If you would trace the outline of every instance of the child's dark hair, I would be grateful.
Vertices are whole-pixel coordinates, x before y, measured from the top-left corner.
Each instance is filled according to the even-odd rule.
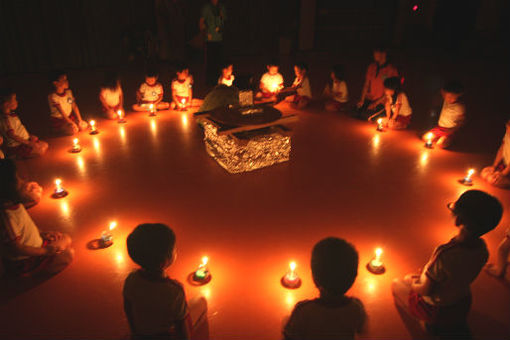
[[[120,78],[116,72],[111,71],[106,73],[105,72],[105,76],[103,84],[103,88],[112,89],[110,90],[115,90],[118,86]]]
[[[16,165],[14,161],[10,159],[0,159],[0,205],[3,205],[7,203],[18,203],[22,200],[18,191],[18,179]]]
[[[127,245],[128,253],[132,260],[144,269],[148,271],[158,271],[162,270],[165,263],[172,258],[176,240],[175,234],[171,228],[164,224],[156,223],[148,223],[138,225],[127,238]]]
[[[449,81],[443,86],[443,90],[446,92],[452,93],[458,95],[462,95],[464,92],[464,88],[463,86],[460,82],[456,81]]]
[[[67,72],[63,70],[55,70],[50,73],[49,78],[50,82],[52,82],[52,83],[57,81],[63,76],[67,76]]]
[[[357,275],[358,267],[358,254],[355,248],[349,243],[342,239],[332,237],[328,237],[318,242],[312,250],[311,265],[312,274],[315,285],[319,288],[324,290],[328,294],[334,296],[344,295],[353,284]]]
[[[384,87],[386,88],[394,91],[394,93],[392,97],[394,103],[396,102],[398,94],[401,92],[401,79],[398,77],[391,77],[384,80]]]
[[[503,212],[503,206],[497,198],[479,190],[468,190],[462,194],[454,204],[452,209],[453,213],[461,219],[461,222],[467,230],[471,232],[474,236],[479,237],[494,229],[500,222]]]
[[[270,58],[268,61],[267,65],[268,67],[272,67],[274,66],[279,67],[279,61],[275,58]]]
[[[146,68],[145,73],[145,77],[149,78],[149,77],[153,78],[152,77],[156,78],[159,76],[159,72],[158,68],[154,65],[148,65]]]
[[[378,44],[380,45],[376,45],[373,49],[373,52],[378,52],[387,53],[388,51],[388,47],[384,44]]]
[[[344,68],[342,65],[338,64],[336,65],[334,65],[331,69],[331,73],[333,73],[335,77],[338,81],[344,81],[345,76],[344,73]],[[330,83],[331,87],[333,85],[333,81],[331,78]]]
[[[2,105],[10,100],[15,93],[14,89],[10,88],[4,88],[0,89],[0,105]]]
[[[221,64],[221,70],[222,70],[229,67],[229,66],[233,65],[233,62],[230,60],[224,60]]]
[[[176,72],[182,72],[187,69],[189,70],[189,65],[186,63],[182,61],[176,64]]]
[[[295,66],[301,70],[306,70],[304,71],[308,72],[309,68],[307,63],[303,62],[297,62],[296,61]]]

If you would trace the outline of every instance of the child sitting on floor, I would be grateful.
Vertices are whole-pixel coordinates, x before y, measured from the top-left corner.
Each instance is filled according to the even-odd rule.
[[[328,111],[337,112],[345,110],[348,100],[348,91],[346,83],[344,80],[344,71],[343,66],[339,65],[335,65],[332,69],[330,73],[330,81],[325,87],[323,92],[323,96],[325,99],[325,109]]]
[[[506,230],[504,239],[501,242],[498,247],[497,254],[497,260],[496,264],[488,264],[485,269],[487,273],[498,278],[504,278],[506,273],[506,269],[508,265],[508,261],[510,253],[510,228]]]
[[[283,89],[284,85],[284,81],[283,77],[279,72],[279,67],[276,61],[271,61],[267,66],[267,72],[262,75],[260,82],[260,91],[256,94],[256,98],[261,99],[261,98],[274,100],[278,99],[276,97],[281,90]]]
[[[498,187],[506,188],[510,187],[510,120],[508,120],[506,124],[506,131],[501,145],[494,160],[493,165],[488,167],[484,168],[481,173],[481,177],[491,184]]]
[[[459,228],[458,234],[446,244],[441,245],[435,249],[430,259],[420,274],[411,274],[402,279],[397,279],[393,282],[392,289],[397,307],[425,324],[427,330],[438,335],[445,335],[462,336],[468,334],[467,319],[472,300],[470,287],[487,261],[489,255],[485,241],[480,237],[497,227],[504,209],[498,199],[478,190],[470,190],[463,193],[455,203],[447,204],[455,220],[455,226]]]
[[[3,249],[2,260],[7,273],[18,276],[25,276],[39,274],[52,275],[64,269],[73,259],[74,251],[71,247],[71,238],[66,234],[58,232],[40,232],[22,204],[24,194],[20,189],[21,185],[17,175],[15,163],[11,160],[0,160],[0,240]]]
[[[412,112],[407,96],[401,89],[401,80],[398,76],[385,79],[384,83],[386,100],[385,105],[385,118],[383,122],[384,125],[391,129],[406,129],[410,123]],[[377,115],[370,120],[375,121],[378,117]]]
[[[0,135],[2,135],[5,140],[5,145],[4,147],[8,156],[16,158],[29,158],[42,155],[48,150],[48,145],[46,142],[39,140],[37,136],[29,134],[25,127],[22,123],[15,111],[18,107],[18,102],[16,97],[16,93],[12,90],[6,89],[0,95],[1,114],[0,119]]]
[[[84,121],[83,121],[78,107],[72,92],[69,87],[68,77],[66,73],[62,71],[53,72],[52,79],[52,83],[55,89],[55,91],[48,96],[49,105],[51,114],[51,121],[54,132],[58,134],[71,135],[87,128],[88,124]]]
[[[423,135],[423,140],[427,141],[431,132],[432,136],[432,142],[440,148],[445,148],[449,146],[455,133],[462,125],[465,119],[465,106],[461,101],[461,97],[463,93],[463,86],[457,82],[448,82],[441,91],[443,99],[443,103],[437,126],[432,129]]]
[[[116,73],[109,73],[105,75],[105,80],[101,88],[100,92],[99,97],[102,107],[104,113],[108,119],[117,119],[118,117],[117,110],[123,110],[123,92],[121,86],[120,81]]]
[[[290,101],[292,107],[299,109],[306,107],[311,101],[312,97],[311,89],[309,79],[307,74],[308,72],[308,68],[307,64],[303,63],[297,63],[294,67],[296,77],[291,87],[296,91],[296,94],[288,96],[286,100]]]
[[[136,95],[137,99],[137,104],[133,105],[133,111],[149,111],[152,103],[154,110],[167,110],[170,106],[169,102],[164,102],[163,99],[164,92],[162,84],[158,80],[159,75],[157,71],[153,67],[149,67],[146,72],[145,78],[145,82],[141,85],[137,91]]]
[[[233,64],[230,62],[225,62],[223,65],[222,69],[222,73],[219,79],[218,80],[218,85],[222,84],[228,86],[232,86],[235,79],[235,77],[233,74]]]
[[[312,300],[305,300],[297,303],[290,317],[283,330],[283,335],[285,340],[302,339],[318,340],[325,339],[354,339],[356,334],[363,332],[366,316],[363,305],[357,298],[349,297],[344,294],[351,288],[356,278],[358,269],[358,253],[350,243],[338,238],[330,237],[322,240],[315,245],[312,251],[311,265],[313,280],[320,293],[320,297]]]
[[[127,247],[130,258],[141,267],[129,274],[124,283],[123,293],[124,301],[124,310],[134,339],[156,338],[161,339],[189,339],[191,333],[202,323],[206,321],[207,304],[205,298],[191,299],[188,305],[183,287],[178,281],[169,278],[165,271],[173,262],[176,257],[175,244],[176,240],[174,232],[167,226],[163,224],[141,224],[127,237]]]
[[[182,63],[177,66],[176,73],[176,78],[173,79],[171,83],[172,95],[172,102],[170,106],[172,110],[186,109],[193,106],[193,93],[192,89],[193,85],[193,77],[189,73],[189,68],[186,64]]]

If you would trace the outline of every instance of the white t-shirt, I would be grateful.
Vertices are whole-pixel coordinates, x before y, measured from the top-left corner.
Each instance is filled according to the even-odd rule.
[[[21,138],[25,140],[29,140],[30,135],[21,121],[17,115],[14,113],[12,114],[5,114],[0,117],[0,134],[3,136],[5,145],[9,147],[15,147],[20,145],[21,143],[9,137],[8,132],[9,130],[13,130],[14,134]]]
[[[114,90],[113,91],[109,88],[102,88],[100,92],[100,95],[108,106],[111,107],[115,107],[119,105],[122,93],[122,90],[120,86],[119,86]]]
[[[156,85],[151,86],[144,82],[141,86],[140,85],[139,92],[140,92],[142,101],[149,102],[154,102],[159,99],[159,96],[163,94],[163,86],[159,83],[154,84]]]
[[[508,166],[510,165],[510,132],[507,132],[503,138],[503,161],[507,167]]]
[[[222,75],[218,80],[218,84],[222,84],[228,86],[232,86],[233,82],[234,82],[235,76],[232,74],[229,79],[225,78]]]
[[[192,87],[193,83],[193,78],[192,76],[188,76],[184,81],[180,81],[177,79],[173,79],[171,85],[172,91],[175,91],[175,94],[180,97],[189,97],[189,91]]]
[[[66,88],[64,94],[60,95],[56,93],[51,93],[48,97],[49,105],[51,113],[51,117],[63,119],[62,113],[58,110],[57,106],[60,106],[64,114],[68,117],[72,114],[72,106],[75,100],[71,90]]]
[[[312,98],[312,94],[309,79],[308,77],[304,77],[303,79],[300,79],[296,77],[294,81],[292,86],[297,88],[296,89],[297,95],[304,97]]]
[[[460,126],[463,122],[465,118],[465,108],[464,104],[458,102],[450,104],[443,102],[443,104],[438,123],[439,126],[445,128],[454,128]]]
[[[275,92],[283,87],[284,79],[283,81],[283,76],[279,73],[272,75],[267,72],[261,77],[260,83],[263,84],[264,88],[268,90],[272,93]]]
[[[412,113],[412,108],[411,108],[407,97],[405,93],[402,92],[398,94],[397,98],[396,103],[391,103],[392,99],[390,96],[390,103],[392,112],[394,113],[396,108],[397,104],[401,104],[400,109],[398,116],[410,116]]]
[[[330,84],[327,85],[327,87],[331,93],[332,99],[338,102],[342,103],[346,103],[348,100],[348,91],[347,86],[345,81],[339,81],[341,82],[334,81],[333,84],[332,89]]]
[[[18,241],[25,246],[38,247],[42,247],[43,243],[39,230],[26,210],[23,204],[19,204],[12,208],[4,208],[4,210],[0,211],[0,228],[2,235],[3,241],[8,242],[13,242]],[[17,256],[13,254],[7,254],[8,257],[14,260],[19,260],[29,258],[29,256]]]

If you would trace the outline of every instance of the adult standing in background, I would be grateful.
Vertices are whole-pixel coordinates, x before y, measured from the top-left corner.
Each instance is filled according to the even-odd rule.
[[[223,37],[224,23],[226,19],[226,11],[224,6],[217,0],[211,0],[202,7],[200,22],[200,28],[205,34],[206,45],[205,50],[206,78],[207,84],[211,86],[215,85],[219,76],[219,71],[223,56]]]

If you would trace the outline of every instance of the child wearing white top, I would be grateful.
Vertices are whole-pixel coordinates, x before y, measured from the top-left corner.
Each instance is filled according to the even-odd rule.
[[[222,68],[222,73],[218,80],[218,85],[222,84],[228,86],[232,86],[235,79],[235,77],[233,74],[233,64],[229,62],[226,62]]]
[[[8,156],[16,158],[29,158],[43,155],[48,150],[48,145],[46,142],[39,140],[37,136],[30,135],[15,112],[18,106],[18,104],[15,91],[10,90],[4,90],[0,99],[1,108],[0,119],[0,134],[5,140],[5,145],[4,147]]]
[[[164,92],[162,84],[158,82],[159,73],[154,69],[148,68],[146,72],[145,78],[145,82],[141,84],[136,94],[137,100],[137,104],[133,105],[133,111],[150,111],[151,105],[152,104],[154,109],[159,110],[167,110],[170,106],[169,102],[164,102],[163,99]]]
[[[463,86],[457,82],[450,82],[445,85],[441,91],[442,96],[444,100],[443,103],[439,119],[437,126],[427,132],[423,136],[423,140],[426,141],[432,136],[432,143],[441,148],[445,148],[449,146],[455,133],[462,125],[465,119],[465,106],[460,100],[463,93]]]
[[[339,65],[335,65],[330,72],[330,76],[331,80],[326,86],[323,92],[323,96],[325,100],[324,108],[328,111],[334,112],[345,111],[349,98],[348,97],[348,91],[346,83],[344,80],[344,71],[343,66]]]
[[[307,64],[303,63],[297,63],[294,67],[296,77],[291,87],[296,91],[296,94],[288,96],[285,100],[290,101],[292,107],[299,109],[306,107],[311,101],[312,97],[311,89],[309,79],[307,74],[308,72],[308,68]]]
[[[406,129],[410,123],[412,112],[408,99],[405,93],[401,91],[401,81],[399,77],[392,77],[386,79],[384,82],[384,93],[386,98],[385,103],[385,117],[382,123],[391,129]]]
[[[193,77],[189,73],[189,67],[184,64],[178,64],[176,71],[176,78],[173,79],[171,83],[172,97],[172,101],[169,107],[173,110],[185,110],[193,106],[199,105],[198,100],[193,100]]]
[[[99,96],[103,111],[108,119],[118,119],[117,111],[120,110],[124,111],[123,106],[123,92],[121,86],[120,81],[118,77],[115,73],[110,73],[106,75],[104,84],[101,88]]]
[[[283,77],[279,72],[279,67],[275,61],[271,61],[267,66],[267,72],[261,78],[259,87],[260,91],[256,94],[256,98],[261,99],[263,98],[266,99],[276,100],[278,93],[283,89],[284,85],[284,81]]]
[[[73,259],[74,251],[71,247],[71,238],[66,234],[58,232],[40,232],[21,202],[20,186],[15,164],[12,160],[0,160],[0,239],[3,249],[2,260],[8,274],[25,276],[38,274],[49,275],[57,273],[67,266]]]
[[[87,128],[88,124],[84,121],[83,121],[75,99],[72,92],[69,87],[68,77],[66,73],[61,71],[56,71],[52,77],[52,83],[55,89],[55,91],[48,96],[48,100],[51,114],[50,117],[53,129],[57,134],[72,135]]]
[[[508,120],[506,124],[506,132],[503,138],[501,145],[493,162],[492,166],[487,167],[483,169],[481,173],[481,177],[491,184],[498,187],[506,188],[510,187],[510,120]]]

